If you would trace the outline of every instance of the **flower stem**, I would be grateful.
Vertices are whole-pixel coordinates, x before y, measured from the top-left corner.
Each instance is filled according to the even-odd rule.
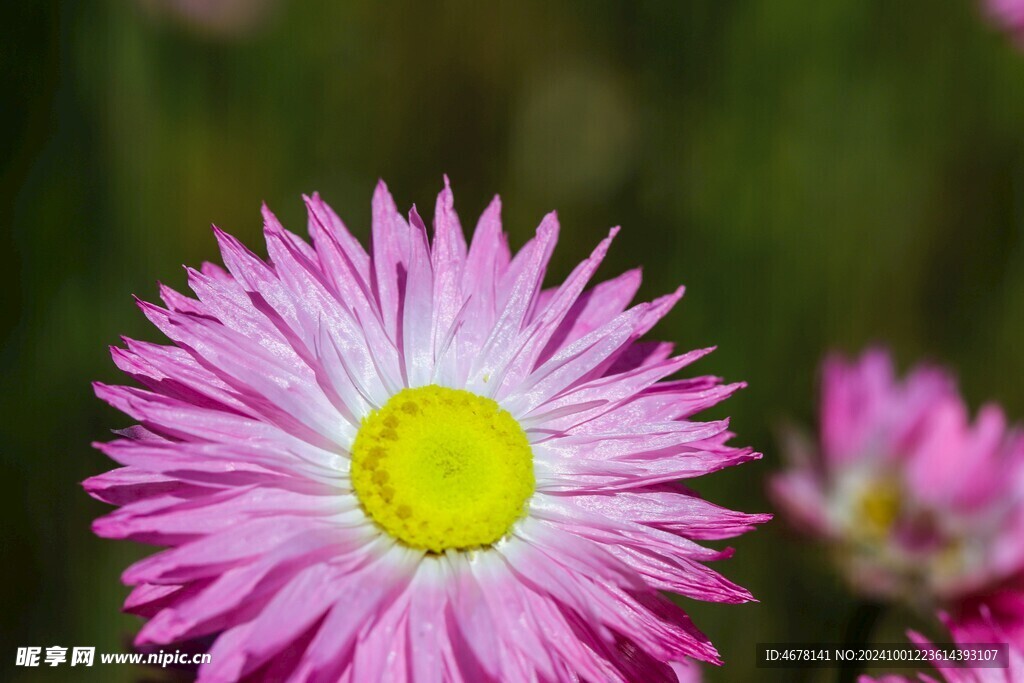
[[[843,648],[856,650],[861,648],[869,643],[875,627],[884,611],[885,605],[880,602],[864,600],[858,603],[852,612],[847,622],[844,634],[843,643]],[[853,661],[844,664],[838,671],[838,683],[854,683],[862,672],[863,668],[861,662]]]

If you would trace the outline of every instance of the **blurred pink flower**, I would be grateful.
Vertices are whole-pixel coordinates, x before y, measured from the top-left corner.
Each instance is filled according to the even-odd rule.
[[[1007,636],[987,614],[984,620],[985,628],[981,630],[966,630],[944,614],[939,616],[949,631],[953,642],[964,650],[964,646],[1003,643],[1007,644],[1007,664],[1006,668],[994,667],[935,667],[944,683],[1024,683],[1024,644]],[[936,683],[937,679],[930,675],[919,673],[911,676],[896,674],[886,674],[878,677],[862,676],[858,679],[859,683]],[[934,647],[934,643],[919,633],[911,631],[907,636],[922,650],[929,650]]]
[[[832,356],[823,366],[818,446],[792,434],[784,448],[791,465],[769,483],[773,499],[795,525],[829,544],[842,571],[858,592],[876,599],[899,600],[933,612],[935,604],[969,616],[978,600],[999,593],[999,614],[1011,629],[1024,620],[1024,607],[1018,587],[1024,566],[1024,437],[1018,428],[1008,428],[1002,410],[994,405],[983,406],[973,424],[951,376],[941,369],[920,365],[903,380],[895,377],[889,353],[875,348],[853,362]]]
[[[692,658],[718,662],[714,646],[661,591],[727,604],[748,601],[751,595],[704,564],[732,554],[700,543],[745,533],[768,516],[737,513],[708,503],[676,482],[760,457],[752,449],[730,447],[727,420],[699,422],[691,418],[739,389],[710,376],[663,381],[708,352],[674,354],[672,344],[639,341],[678,300],[682,291],[629,307],[640,281],[636,270],[587,289],[617,228],[557,288],[541,288],[560,228],[554,212],[545,217],[533,238],[515,256],[509,250],[496,197],[467,244],[447,185],[437,199],[432,240],[415,208],[405,220],[382,182],[372,200],[372,249],[366,250],[320,197],[307,198],[311,244],[287,230],[264,208],[268,263],[226,233],[215,231],[227,270],[210,264],[187,274],[196,299],[162,287],[164,307],[140,302],[143,312],[175,345],[132,341],[112,351],[116,365],[147,388],[96,384],[96,394],[140,423],[99,448],[123,466],[85,481],[88,493],[120,508],[93,523],[97,535],[170,547],[129,567],[121,578],[134,587],[124,607],[149,619],[135,641],[140,645],[215,638],[199,680],[512,681],[671,681],[674,664]]]
[[[1019,45],[1024,46],[1024,0],[985,0],[986,12],[994,23],[1011,34]]]

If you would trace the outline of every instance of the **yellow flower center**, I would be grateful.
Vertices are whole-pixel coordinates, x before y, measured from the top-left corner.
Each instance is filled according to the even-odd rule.
[[[371,518],[389,534],[409,546],[437,552],[486,546],[498,541],[522,515],[535,486],[531,446],[520,424],[493,400],[462,390],[431,385],[400,391],[362,421],[352,449],[351,478],[354,492]]]
[[[899,486],[894,482],[886,480],[877,483],[862,493],[859,501],[860,529],[865,535],[875,538],[885,537],[889,534],[901,511],[901,492]]]

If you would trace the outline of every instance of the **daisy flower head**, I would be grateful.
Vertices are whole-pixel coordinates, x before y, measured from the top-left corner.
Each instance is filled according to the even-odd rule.
[[[1008,427],[1000,407],[984,405],[973,422],[951,376],[939,367],[919,366],[902,379],[896,376],[889,353],[873,348],[852,362],[834,355],[823,366],[818,445],[793,437],[785,450],[793,464],[771,482],[772,497],[793,523],[830,545],[840,568],[856,590],[874,599],[903,601],[931,612],[936,604],[951,610],[965,608],[980,595],[1008,585],[1024,572],[1024,438],[1019,429]]]
[[[587,288],[617,229],[556,288],[541,288],[559,229],[555,214],[545,216],[534,237],[513,257],[501,227],[499,199],[488,206],[467,245],[447,182],[437,201],[432,238],[415,208],[403,219],[382,182],[372,200],[372,247],[368,252],[318,196],[306,197],[311,244],[289,232],[264,208],[267,262],[215,228],[226,269],[208,264],[187,274],[195,299],[162,286],[163,305],[138,303],[173,346],[127,340],[112,352],[116,365],[146,388],[97,384],[96,393],[139,423],[99,448],[123,467],[85,481],[88,493],[119,508],[93,524],[98,535],[168,547],[127,568],[122,579],[134,587],[124,607],[149,619],[136,637],[139,645],[214,639],[199,680],[224,681],[248,677],[293,681],[674,680],[689,658],[718,663],[716,650],[662,590],[701,600],[737,604],[751,595],[704,564],[731,554],[699,543],[739,535],[768,518],[715,507],[676,482],[760,457],[750,449],[730,447],[727,422],[690,419],[740,388],[712,377],[666,380],[710,350],[674,355],[671,343],[639,341],[681,296],[681,292],[629,307],[640,281],[636,270]]]

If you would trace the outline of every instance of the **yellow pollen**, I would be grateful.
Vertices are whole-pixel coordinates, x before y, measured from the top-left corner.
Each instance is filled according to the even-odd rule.
[[[522,515],[535,486],[531,448],[521,425],[493,400],[462,390],[431,385],[400,391],[362,421],[352,449],[351,476],[354,492],[371,518],[390,535],[409,546],[439,553],[447,549],[467,549],[489,545],[499,540]]]
[[[893,482],[883,481],[877,483],[862,493],[859,502],[859,510],[861,522],[861,530],[868,536],[877,538],[887,536],[900,513],[901,503],[901,493],[899,487]]]

